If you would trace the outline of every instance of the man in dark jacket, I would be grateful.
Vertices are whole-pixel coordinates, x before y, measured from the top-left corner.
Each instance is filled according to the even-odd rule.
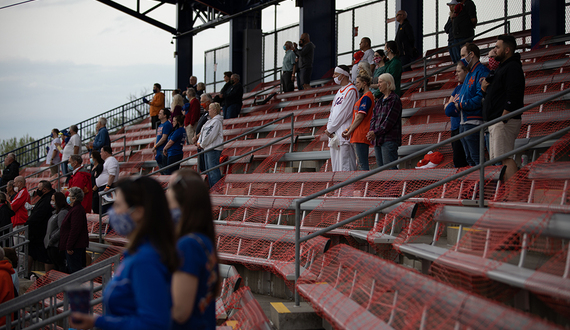
[[[240,81],[240,76],[235,73],[231,75],[231,80],[232,84],[227,93],[224,97],[225,102],[224,119],[237,118],[241,110],[242,105],[243,93],[243,87]]]
[[[452,12],[451,17],[451,34],[453,38],[453,43],[458,43],[460,44],[450,49],[450,54],[453,60],[456,62],[460,59],[460,50],[466,42],[470,41],[475,34],[475,28],[478,22],[477,18],[476,7],[472,0],[453,0],[448,3]]]
[[[396,20],[399,24],[398,30],[396,34],[395,40],[397,44],[400,55],[401,64],[404,66],[410,63],[414,60],[417,55],[415,52],[415,41],[413,29],[407,17],[407,12],[403,10],[398,11],[396,16]],[[402,69],[405,71],[411,71],[411,67],[407,67]]]
[[[482,89],[486,94],[483,103],[483,120],[489,121],[503,116],[524,106],[524,99],[525,79],[522,67],[521,58],[519,54],[515,53],[516,47],[516,41],[514,37],[509,35],[500,35],[493,51],[497,54],[495,58],[500,64],[492,77],[490,76],[483,80],[481,85]],[[521,115],[519,115],[495,124],[489,127],[490,138],[489,143],[489,153],[491,159],[502,155],[513,150],[516,138],[521,128]],[[512,158],[507,158],[501,162],[507,166],[505,174],[506,181],[515,174],[518,168],[515,162]]]
[[[32,265],[34,260],[44,263],[45,271],[52,269],[47,265],[51,264],[47,254],[47,251],[44,245],[44,238],[46,233],[48,221],[51,216],[54,209],[51,205],[51,197],[55,192],[52,188],[51,183],[45,180],[39,181],[39,183],[34,195],[41,197],[35,204],[26,223],[29,229],[29,245],[28,270],[32,270]]]
[[[13,153],[9,153],[4,160],[5,169],[4,169],[2,173],[2,177],[0,179],[0,187],[4,186],[5,185],[10,181],[15,179],[19,174],[19,168],[20,164],[15,160],[15,156]],[[7,191],[4,187],[1,191],[5,192]]]

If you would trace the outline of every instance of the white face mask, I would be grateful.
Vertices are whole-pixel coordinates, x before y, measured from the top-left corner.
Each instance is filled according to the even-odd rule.
[[[17,193],[19,190],[20,189],[16,186],[14,186],[14,191]]]
[[[334,82],[339,85],[341,84],[342,80],[341,75],[340,75],[336,77],[334,77]]]

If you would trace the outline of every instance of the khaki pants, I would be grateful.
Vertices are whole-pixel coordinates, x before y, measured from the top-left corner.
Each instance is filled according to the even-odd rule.
[[[192,138],[194,137],[195,133],[196,124],[192,125],[189,125],[185,127],[186,132],[187,134],[188,144],[191,144],[192,142]]]

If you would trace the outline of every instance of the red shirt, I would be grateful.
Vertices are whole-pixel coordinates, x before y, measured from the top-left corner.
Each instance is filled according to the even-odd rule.
[[[184,126],[185,127],[189,125],[195,125],[197,122],[200,116],[200,104],[197,98],[192,98],[194,99],[190,100],[190,105],[187,113],[185,117]]]
[[[14,199],[11,203],[12,209],[15,213],[11,220],[12,220],[12,226],[16,226],[25,224],[28,219],[28,212],[24,206],[26,202],[30,202],[30,195],[25,187],[18,192]]]
[[[371,142],[365,137],[370,130],[370,124],[373,112],[374,104],[374,97],[371,91],[367,91],[355,104],[353,110],[353,116],[352,121],[354,122],[358,113],[365,114],[365,117],[359,125],[352,133],[350,141],[352,143],[363,143],[371,145]]]
[[[91,175],[89,172],[81,170],[81,167],[76,173],[72,175],[69,181],[69,187],[79,187],[84,193],[84,197],[82,203],[81,203],[84,208],[86,213],[91,213],[92,205],[92,196],[93,192],[92,190]]]

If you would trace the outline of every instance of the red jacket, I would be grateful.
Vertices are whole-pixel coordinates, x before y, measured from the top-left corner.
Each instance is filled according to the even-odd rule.
[[[190,102],[190,105],[187,113],[185,117],[184,126],[185,127],[189,125],[195,125],[200,117],[200,104],[197,98],[193,98]],[[192,137],[187,137],[190,138]]]
[[[16,214],[12,217],[12,226],[24,225],[28,219],[28,212],[24,206],[26,202],[30,203],[30,195],[25,187],[18,192],[11,203],[12,209]]]
[[[78,248],[88,248],[89,242],[86,214],[82,205],[77,202],[69,211],[62,222],[60,230],[60,236],[59,249],[60,251],[71,250]]]
[[[14,274],[14,271],[10,262],[11,261],[4,259],[6,260],[0,260],[0,304],[1,304],[14,298],[14,286],[11,275]],[[4,316],[0,318],[0,326],[6,324],[6,317]]]
[[[89,172],[82,170],[78,170],[75,174],[71,176],[68,186],[70,187],[79,187],[84,192],[84,197],[82,203],[86,213],[91,213],[92,207],[92,197],[93,193],[92,188],[91,175]]]

